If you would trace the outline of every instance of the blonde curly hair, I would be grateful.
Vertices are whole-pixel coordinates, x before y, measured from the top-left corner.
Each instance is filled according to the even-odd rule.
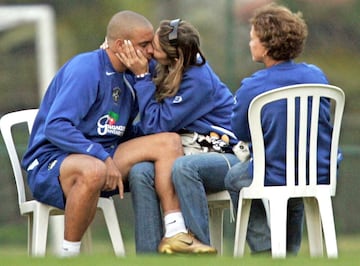
[[[256,34],[261,42],[268,51],[267,55],[276,60],[288,60],[293,59],[300,55],[303,50],[308,33],[307,26],[302,17],[302,12],[293,13],[286,7],[274,4],[270,4],[256,10],[250,21],[250,22],[253,27]]]

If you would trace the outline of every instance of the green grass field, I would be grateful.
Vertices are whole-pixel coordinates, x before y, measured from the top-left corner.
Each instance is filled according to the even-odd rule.
[[[315,258],[310,258],[307,243],[307,239],[304,239],[299,255],[295,257],[291,257],[284,259],[272,259],[269,255],[255,256],[251,256],[248,251],[243,258],[232,258],[230,250],[226,251],[227,254],[223,256],[189,256],[184,255],[135,256],[134,252],[130,251],[125,258],[118,258],[114,256],[109,245],[103,241],[94,243],[92,254],[83,254],[77,258],[63,259],[58,258],[52,255],[48,255],[44,258],[32,258],[27,256],[26,251],[26,245],[16,246],[8,246],[0,245],[0,266],[11,265],[11,266],[24,265],[30,266],[35,265],[39,266],[44,265],[50,265],[54,266],[59,265],[88,265],[127,265],[131,266],[144,265],[150,266],[154,265],[185,266],[190,266],[194,265],[199,266],[238,265],[255,266],[291,266],[320,265],[332,266],[333,265],[339,265],[343,266],[348,265],[360,265],[359,261],[360,257],[360,235],[353,235],[349,236],[338,236],[339,259]],[[125,243],[126,247],[129,244]]]

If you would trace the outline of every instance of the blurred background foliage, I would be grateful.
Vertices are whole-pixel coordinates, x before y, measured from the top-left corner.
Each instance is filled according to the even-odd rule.
[[[191,22],[198,28],[202,37],[202,47],[212,66],[233,91],[237,89],[242,78],[249,75],[262,66],[251,61],[248,46],[248,33],[249,29],[248,20],[254,8],[269,1],[265,0],[221,0],[217,1],[205,0],[135,0],[103,0],[52,0],[44,1],[22,0],[0,0],[4,4],[48,4],[54,7],[56,18],[56,39],[58,54],[58,65],[60,66],[71,57],[80,52],[96,49],[103,40],[107,23],[110,17],[117,11],[127,9],[133,10],[146,16],[157,27],[160,20],[178,17]],[[285,0],[276,2],[286,5],[294,11],[301,11],[309,27],[309,35],[306,48],[302,55],[298,60],[316,64],[328,74],[331,83],[342,87],[351,94],[357,82],[355,72],[359,63],[354,60],[360,52],[360,28],[358,23],[360,11],[360,0],[318,0],[314,1],[306,0]],[[24,25],[13,29],[0,32],[1,73],[0,88],[12,88],[16,87],[27,88],[29,95],[25,103],[19,103],[25,107],[32,105],[30,96],[37,93],[37,80],[33,78],[35,68],[28,67],[35,64],[33,55],[34,51],[34,28],[30,25]],[[21,59],[21,63],[27,71],[21,71],[24,81],[7,73],[7,69],[18,68],[20,64],[19,60],[12,60],[19,55]],[[0,112],[5,112],[9,103],[0,105]],[[356,110],[357,104],[348,104],[348,108]]]
[[[78,53],[98,48],[104,38],[107,24],[111,16],[118,11],[126,9],[133,10],[146,16],[156,29],[161,19],[181,18],[190,22],[197,27],[201,35],[202,48],[208,60],[218,74],[233,92],[238,88],[241,80],[263,66],[252,62],[248,47],[249,35],[248,20],[254,8],[272,1],[264,0],[105,0],[49,0],[45,1],[23,0],[0,0],[0,5],[24,5],[47,4],[53,7],[56,18],[56,40],[58,60],[57,65],[60,66],[73,56]],[[360,151],[360,121],[359,117],[360,107],[357,103],[360,99],[358,88],[360,81],[360,29],[359,24],[360,0],[281,0],[276,2],[287,6],[294,11],[301,11],[310,29],[305,51],[296,61],[304,61],[320,66],[328,76],[330,83],[340,87],[345,91],[347,98],[341,141],[345,159],[340,169],[340,179],[337,196],[334,200],[334,206],[338,232],[343,233],[359,232],[360,215],[358,211],[359,201],[357,196],[360,183],[357,173],[360,172],[358,160]],[[21,109],[38,107],[39,99],[34,38],[35,28],[32,24],[0,31],[0,114]],[[11,174],[10,165],[0,139],[0,201],[9,202],[0,206],[0,226],[6,227],[18,223],[22,224],[26,221],[20,217],[16,203],[16,194]],[[130,200],[118,203],[122,213],[126,213],[126,217],[120,216],[121,223],[130,230],[129,236],[132,240],[133,220]],[[9,240],[0,233],[0,244]],[[233,224],[227,224],[228,231],[233,230]]]

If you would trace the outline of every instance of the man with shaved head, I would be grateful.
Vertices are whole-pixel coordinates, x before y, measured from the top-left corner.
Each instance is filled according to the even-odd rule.
[[[133,87],[139,73],[131,73],[115,54],[122,52],[122,47],[125,41],[131,41],[137,51],[142,53],[149,62],[153,52],[151,43],[154,35],[153,26],[144,16],[130,11],[121,11],[112,17],[107,28],[108,49],[99,49],[77,55],[62,66],[50,84],[40,106],[30,137],[28,148],[23,157],[22,164],[28,175],[28,182],[34,198],[39,201],[65,210],[65,229],[62,256],[75,256],[79,254],[81,239],[94,217],[99,196],[109,196],[119,193],[122,199],[124,191],[123,178],[128,173],[122,167],[121,159],[130,155],[118,151],[120,144],[139,135],[132,123],[138,112],[137,100]],[[182,152],[179,137],[172,133],[161,133],[164,135],[155,135],[145,136],[143,148],[146,149],[146,143],[158,143],[167,157],[156,158],[155,151],[153,162],[164,159],[166,163],[160,164],[167,166]],[[153,72],[154,64],[150,62],[148,71]],[[179,142],[179,146],[173,145]]]

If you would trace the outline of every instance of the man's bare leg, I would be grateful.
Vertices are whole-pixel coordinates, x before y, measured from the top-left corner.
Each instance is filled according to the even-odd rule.
[[[80,248],[80,241],[86,230],[94,218],[96,212],[97,204],[100,194],[106,180],[107,169],[104,162],[91,156],[76,154],[70,155],[62,162],[59,179],[66,198],[65,211],[64,242],[68,243],[68,242],[72,243]],[[74,251],[73,255],[77,255],[78,251]]]

